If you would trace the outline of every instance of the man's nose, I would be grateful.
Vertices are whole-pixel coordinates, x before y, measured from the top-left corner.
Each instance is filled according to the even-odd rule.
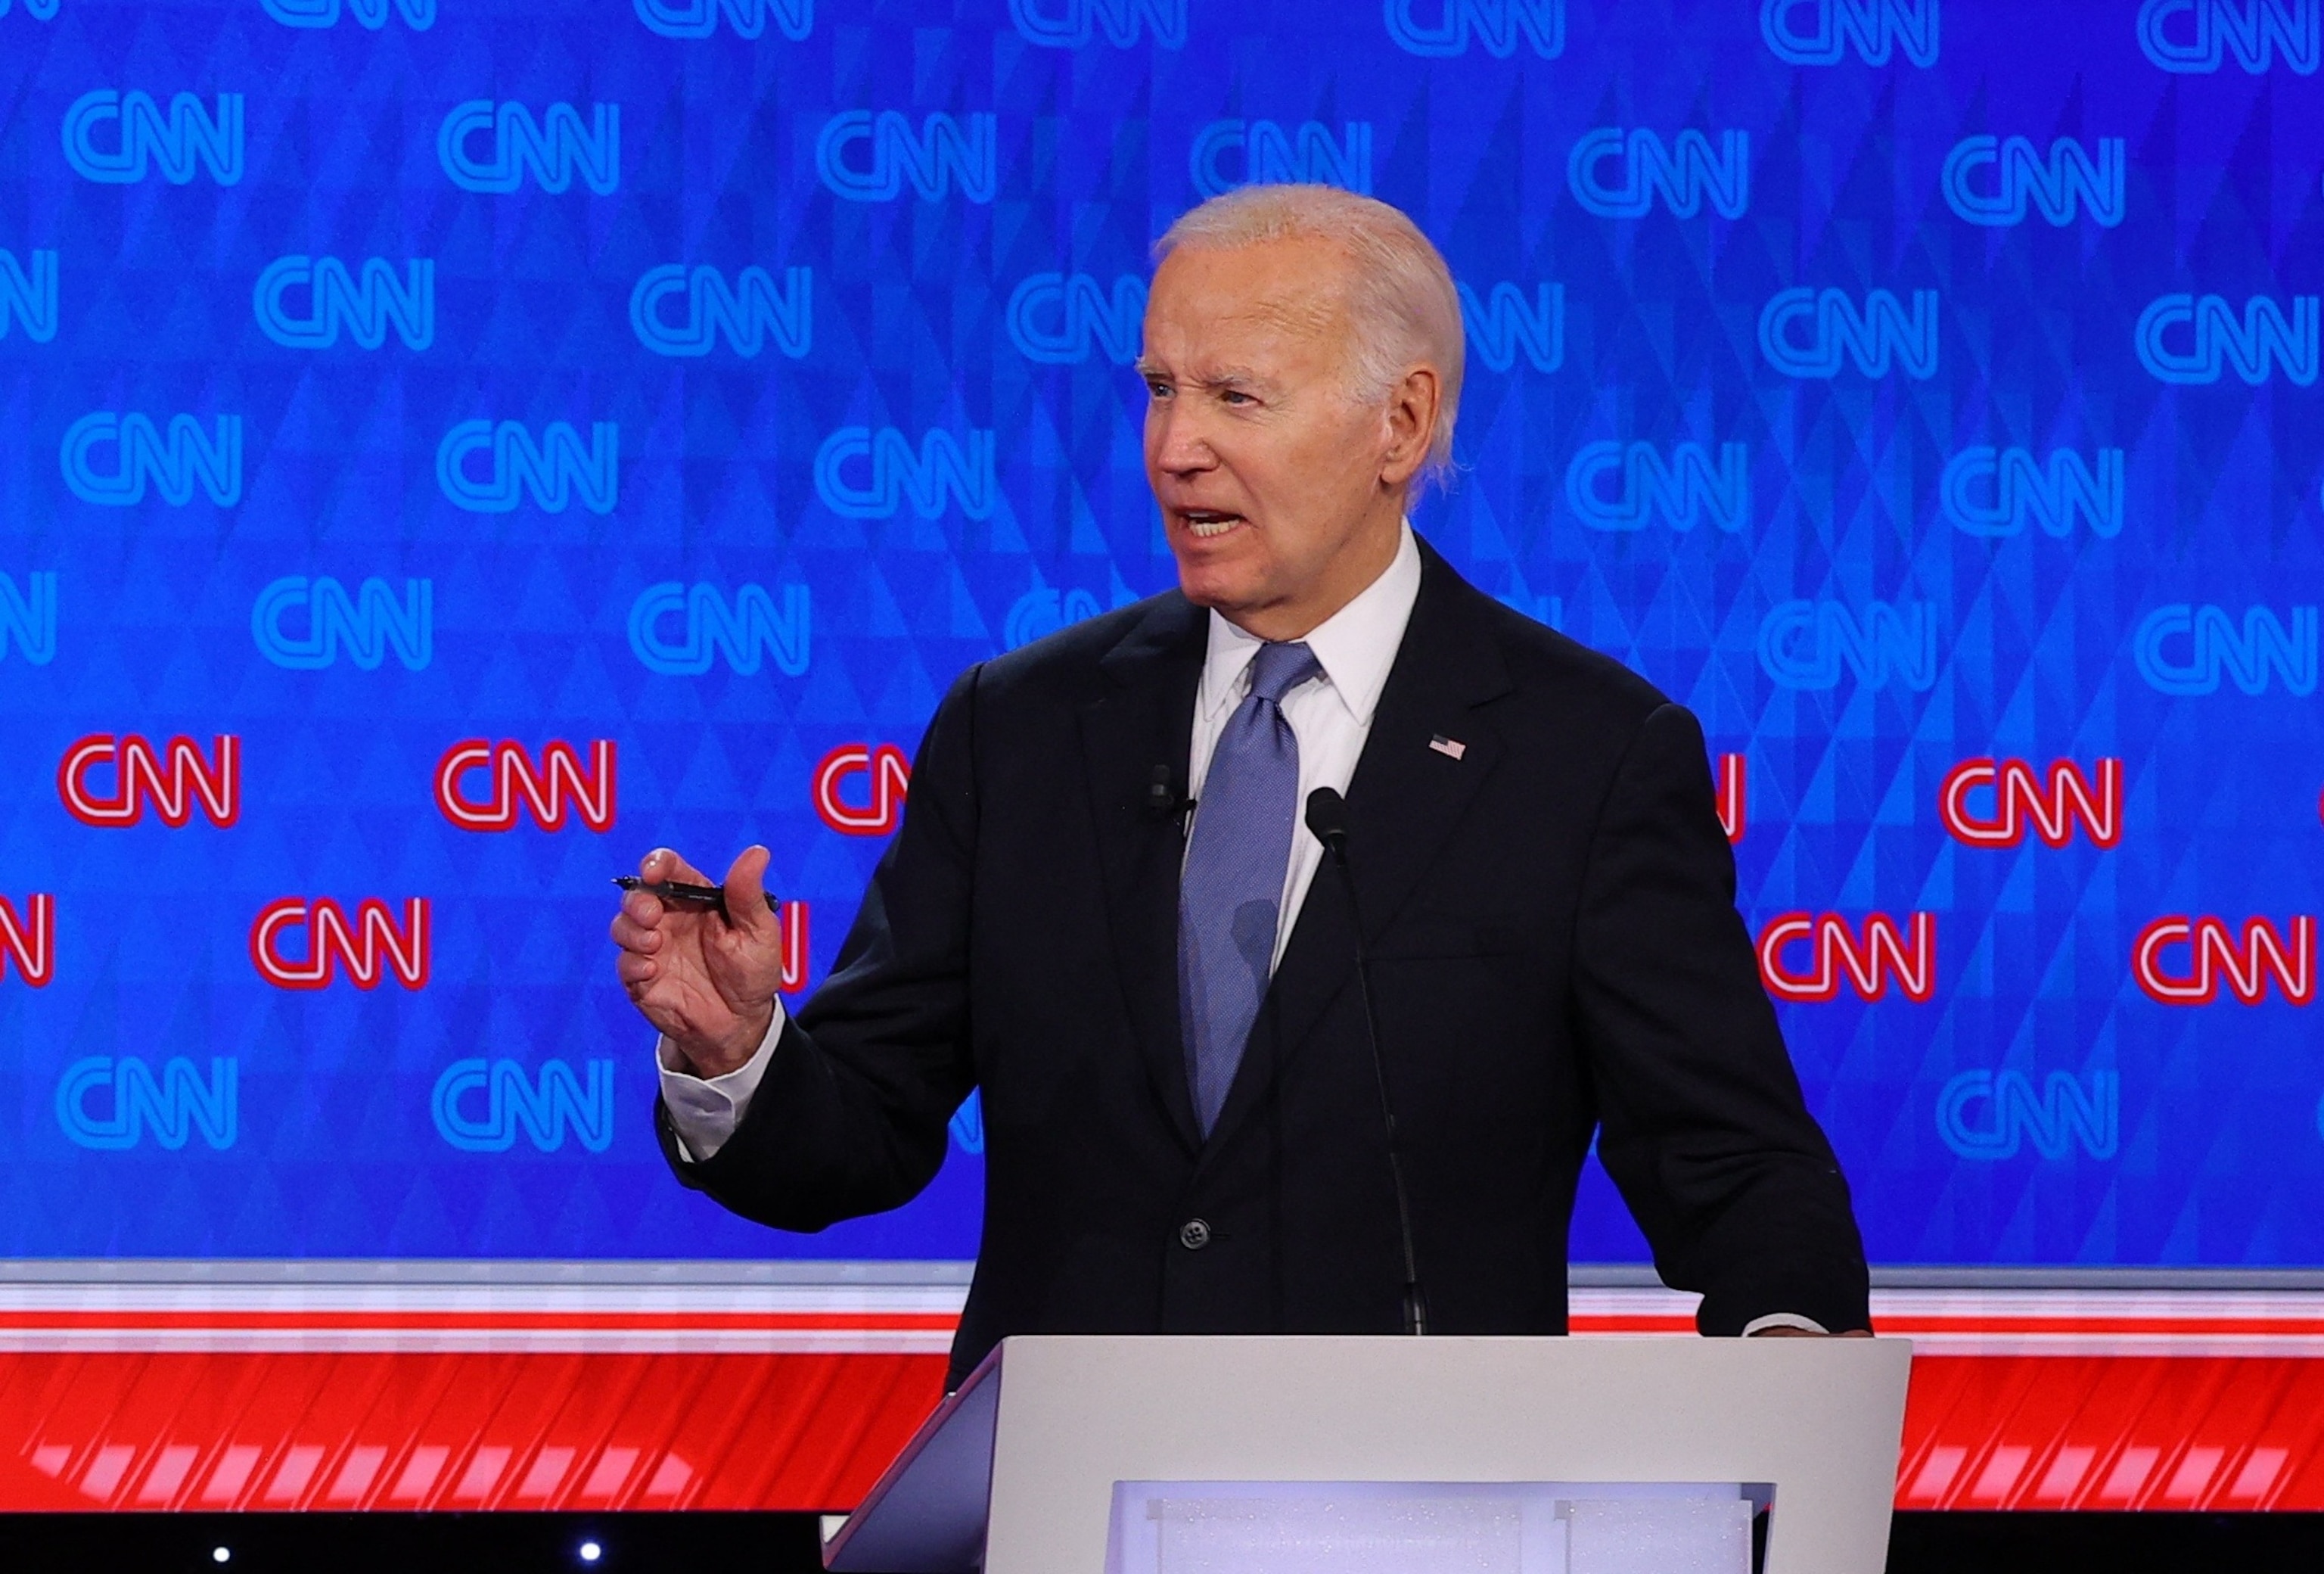
[[[1200,421],[1192,418],[1183,406],[1173,403],[1153,410],[1150,418],[1154,423],[1155,465],[1163,472],[1178,475],[1195,473],[1216,467],[1217,456],[1201,430]]]

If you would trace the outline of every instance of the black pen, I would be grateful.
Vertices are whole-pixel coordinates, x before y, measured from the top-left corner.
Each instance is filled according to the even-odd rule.
[[[723,887],[682,882],[647,882],[635,875],[613,876],[613,883],[624,891],[642,891],[671,904],[706,907],[716,911],[722,918],[728,916]],[[779,912],[779,903],[772,892],[761,892],[770,911]]]

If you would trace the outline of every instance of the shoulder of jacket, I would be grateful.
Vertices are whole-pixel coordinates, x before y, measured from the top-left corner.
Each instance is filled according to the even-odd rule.
[[[1580,705],[1636,725],[1672,700],[1656,686],[1617,659],[1595,650],[1464,583],[1460,588],[1466,593],[1460,612],[1462,621],[1498,651],[1517,691]]]

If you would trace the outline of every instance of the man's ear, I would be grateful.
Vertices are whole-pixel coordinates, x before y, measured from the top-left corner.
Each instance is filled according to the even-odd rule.
[[[1426,461],[1443,398],[1443,381],[1434,367],[1424,364],[1409,369],[1388,394],[1385,414],[1390,440],[1381,460],[1379,480],[1391,489],[1407,485]]]

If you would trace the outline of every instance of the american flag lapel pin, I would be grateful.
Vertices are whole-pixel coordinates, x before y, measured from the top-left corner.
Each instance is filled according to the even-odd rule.
[[[1441,733],[1433,736],[1428,747],[1458,762],[1463,757],[1467,745],[1463,743],[1451,738]]]

